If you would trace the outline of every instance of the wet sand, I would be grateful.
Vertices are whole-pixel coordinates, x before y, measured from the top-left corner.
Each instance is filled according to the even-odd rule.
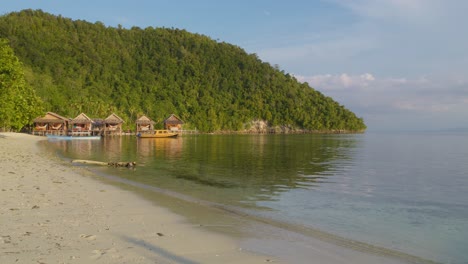
[[[14,133],[0,133],[0,263],[206,263],[389,263],[407,263],[399,258],[394,258],[338,245],[325,239],[303,236],[298,232],[288,232],[277,226],[253,220],[233,219],[221,210],[206,208],[201,205],[192,205],[183,200],[174,207],[174,198],[165,198],[159,193],[160,200],[144,199],[146,190],[130,187],[124,187],[98,180],[86,170],[65,165],[62,161],[39,150],[37,143],[46,138]],[[250,237],[238,234],[239,230],[250,229]],[[217,224],[221,222],[232,226],[227,228]],[[176,213],[184,209],[185,218]],[[209,225],[214,217],[219,222]]]
[[[226,236],[208,232],[188,223],[181,217],[162,207],[158,207],[133,193],[98,181],[77,171],[48,156],[49,154],[40,153],[36,143],[44,138],[22,134],[8,133],[0,133],[0,263],[189,263],[265,263],[271,259],[266,256],[255,255],[239,248],[237,241]]]

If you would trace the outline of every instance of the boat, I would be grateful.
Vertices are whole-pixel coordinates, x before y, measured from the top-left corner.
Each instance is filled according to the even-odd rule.
[[[137,137],[142,138],[173,138],[178,136],[178,133],[167,130],[155,130],[147,133],[139,133],[138,132]]]
[[[50,134],[46,135],[49,140],[100,140],[101,138],[101,136],[93,136],[89,135],[85,136],[74,136],[56,135],[48,135]]]

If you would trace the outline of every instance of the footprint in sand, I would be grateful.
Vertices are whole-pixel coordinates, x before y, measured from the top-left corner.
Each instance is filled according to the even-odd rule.
[[[118,251],[114,248],[111,248],[107,249],[96,249],[92,251],[93,255],[90,257],[95,260],[100,258],[105,255],[107,255],[112,258],[115,259],[121,258],[122,256],[118,254]]]
[[[94,250],[92,251],[93,255],[92,254],[91,258],[96,260],[97,259],[101,258],[105,253],[105,251],[96,249],[97,250]]]
[[[5,236],[0,236],[0,242],[4,244],[8,244],[11,243],[11,236],[7,235]]]
[[[92,241],[90,240],[95,240],[96,238],[96,236],[94,235],[90,235],[82,234],[81,233],[80,238],[82,238]]]

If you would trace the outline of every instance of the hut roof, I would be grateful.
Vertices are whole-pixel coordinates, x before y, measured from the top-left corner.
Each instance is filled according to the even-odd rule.
[[[151,120],[151,119],[144,115],[142,116],[136,120],[136,124],[140,125],[155,124],[155,122]]]
[[[82,113],[76,117],[75,118],[71,120],[71,124],[85,124],[94,123],[94,121],[85,114],[83,113]]]
[[[70,121],[72,119],[64,117],[52,112],[47,112],[45,116],[34,119],[33,122],[40,123],[65,123]]]
[[[105,119],[104,122],[108,124],[117,124],[124,123],[124,120],[118,116],[114,113],[113,113]]]
[[[184,124],[184,122],[178,117],[174,114],[170,114],[172,115],[170,116],[165,120],[164,121],[165,124],[171,124],[169,125],[180,124]]]

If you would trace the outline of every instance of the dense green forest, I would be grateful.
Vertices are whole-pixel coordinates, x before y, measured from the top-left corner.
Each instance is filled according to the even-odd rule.
[[[0,38],[0,131],[4,131],[13,130],[18,131],[26,124],[30,123],[31,120],[39,115],[43,112],[41,99],[37,96],[34,91],[27,83],[25,79],[22,64],[16,56],[6,40]]]
[[[254,54],[248,54],[238,46],[216,41],[206,36],[175,29],[149,27],[144,29],[134,27],[130,29],[109,27],[100,22],[93,23],[52,15],[39,10],[25,10],[20,12],[11,13],[0,17],[0,37],[8,40],[9,44],[23,64],[25,79],[44,103],[45,109],[66,116],[74,117],[83,111],[90,117],[105,117],[114,112],[126,120],[126,124],[130,127],[139,115],[146,114],[160,125],[165,118],[174,113],[186,122],[186,128],[209,132],[246,130],[254,120],[266,120],[270,127],[286,127],[311,131],[332,131],[336,130],[363,131],[366,127],[363,120],[332,99],[313,89],[306,83],[300,83],[292,76],[261,60]]]

